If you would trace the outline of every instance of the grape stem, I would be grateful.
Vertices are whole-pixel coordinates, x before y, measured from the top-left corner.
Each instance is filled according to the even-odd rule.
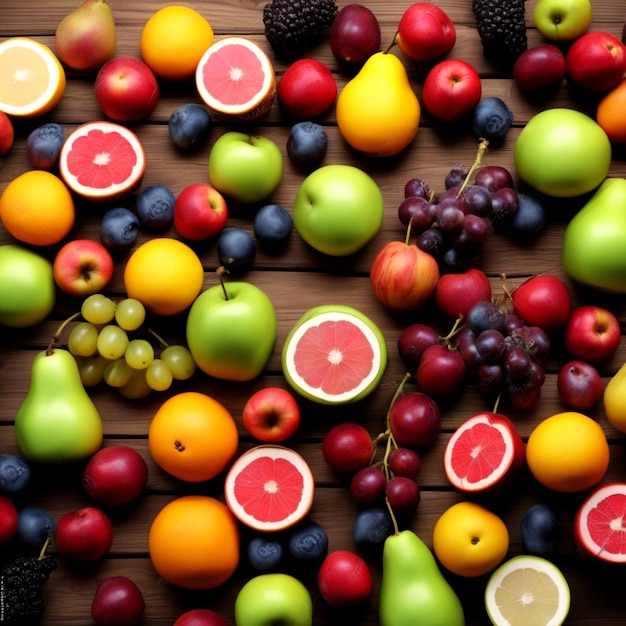
[[[55,343],[58,342],[64,330],[69,323],[77,319],[81,316],[81,312],[76,312],[70,317],[63,321],[51,338],[51,339],[46,349],[46,355],[49,356],[53,353],[53,348]]]
[[[483,138],[479,139],[479,144],[477,152],[476,157],[465,178],[457,194],[457,198],[461,196],[470,182],[477,168],[481,165],[483,157],[487,150],[489,145],[489,141]]]
[[[156,340],[160,343],[162,348],[166,348],[170,345],[159,335],[152,329],[148,327],[147,332],[149,333],[156,338]]]
[[[46,553],[51,540],[51,536],[52,535],[48,534],[41,550],[38,556],[38,560],[41,560],[47,557]]]

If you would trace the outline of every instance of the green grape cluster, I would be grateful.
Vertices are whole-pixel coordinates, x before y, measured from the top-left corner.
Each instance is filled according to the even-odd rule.
[[[146,317],[146,310],[141,302],[133,298],[125,298],[117,302],[103,294],[92,294],[83,301],[80,312],[82,320],[73,327],[68,338],[68,349],[77,361],[82,381],[87,388],[103,381],[110,386],[118,389],[122,396],[131,399],[144,397],[152,391],[166,391],[175,380],[185,380],[191,377],[196,369],[196,364],[188,348],[182,345],[166,345],[159,339],[161,349],[158,355],[152,342],[141,336],[137,336],[132,333],[141,329]]]

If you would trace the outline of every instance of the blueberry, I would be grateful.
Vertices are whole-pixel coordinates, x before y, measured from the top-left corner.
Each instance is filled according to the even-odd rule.
[[[233,227],[223,231],[217,242],[217,251],[219,260],[221,265],[230,270],[243,269],[251,266],[255,259],[256,255],[256,246],[253,238],[248,232],[240,228]]]
[[[61,150],[65,137],[64,129],[59,123],[47,123],[36,128],[29,134],[26,144],[27,157],[32,166],[39,169],[50,170],[58,165]]]
[[[136,239],[140,225],[139,218],[129,209],[123,207],[119,207],[108,210],[102,218],[100,228],[100,237],[104,246],[111,251],[121,251],[129,249],[134,243]]]
[[[0,454],[0,493],[9,494],[17,494],[27,487],[30,482],[31,474],[30,467],[24,459],[10,454]]]
[[[531,235],[540,232],[546,224],[547,218],[547,213],[544,204],[534,196],[521,192],[518,195],[519,205],[511,220],[511,227],[515,233],[522,235]]]
[[[532,554],[539,556],[548,557],[556,551],[560,532],[560,520],[557,514],[552,508],[544,504],[540,503],[534,505],[525,512],[521,519],[521,533],[522,543],[525,549]]]
[[[285,244],[290,236],[292,229],[292,218],[289,212],[283,206],[276,204],[269,204],[262,207],[256,214],[253,221],[253,230],[256,237],[263,246],[270,247],[277,247]]]
[[[314,165],[320,162],[324,157],[326,153],[328,142],[327,135],[322,126],[316,123],[309,121],[304,121],[296,124],[291,128],[287,143],[287,152],[292,161],[299,165]]]
[[[184,150],[191,150],[199,147],[207,140],[210,130],[212,121],[209,112],[203,107],[197,104],[185,104],[176,109],[170,116],[168,122],[168,128],[171,139],[176,146]]]
[[[148,187],[140,193],[137,199],[136,209],[141,225],[150,228],[161,228],[170,225],[173,220],[175,201],[175,196],[169,188],[163,185],[156,184]]]
[[[276,568],[281,562],[283,558],[283,548],[280,542],[275,539],[267,537],[255,537],[248,543],[247,550],[248,559],[251,565],[255,570],[262,571],[268,571]]]
[[[31,506],[19,510],[18,515],[18,527],[16,535],[17,541],[20,547],[30,552],[39,552],[42,548],[47,538],[54,535],[56,524],[51,514],[45,510],[37,507]]]
[[[382,507],[371,507],[362,510],[358,515],[353,525],[352,532],[352,536],[355,543],[360,546],[369,546],[374,548],[378,548],[382,547],[387,537],[394,533],[393,524],[389,511]]]
[[[503,100],[497,97],[488,97],[481,100],[476,107],[473,113],[473,119],[472,123],[474,135],[478,138],[484,138],[491,142],[496,143],[501,142],[510,128],[513,122],[513,114]]]
[[[326,556],[328,548],[328,536],[325,530],[319,523],[310,521],[304,523],[294,531],[289,540],[289,551],[292,557],[297,561],[314,561],[323,559]]]

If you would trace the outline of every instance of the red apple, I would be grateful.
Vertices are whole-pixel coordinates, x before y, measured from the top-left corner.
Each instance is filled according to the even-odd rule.
[[[592,363],[579,360],[572,360],[561,367],[557,377],[557,388],[560,399],[565,405],[574,410],[584,411],[594,406],[603,395],[603,384],[599,373]]]
[[[456,43],[456,30],[452,21],[444,10],[439,7],[427,2],[421,2],[410,5],[403,14],[400,20],[396,37],[396,42],[401,51],[408,57],[416,61],[426,62],[433,61],[444,56],[450,52]]]
[[[595,92],[600,91],[606,91],[617,85],[623,77],[626,70],[626,45],[619,39],[610,33],[602,31],[595,31],[584,34],[573,43],[566,54],[566,72],[568,79],[584,89]]]
[[[14,141],[14,129],[10,118],[2,111],[0,111],[0,156],[4,156],[12,148]]]
[[[422,390],[427,394],[441,397],[453,394],[460,389],[465,379],[466,373],[465,361],[459,352],[444,344],[437,344],[426,349],[423,354],[416,375],[417,380]]]
[[[148,477],[148,466],[140,453],[130,446],[122,445],[113,445],[99,450],[92,456],[83,470],[82,481],[83,488],[88,495],[99,504],[109,506],[115,506],[128,503],[137,498],[143,491],[146,485]]]
[[[572,358],[593,363],[604,361],[612,357],[618,348],[621,338],[620,326],[617,317],[610,311],[602,307],[593,305],[582,305],[572,311],[564,331],[564,342],[566,350]]]
[[[96,76],[94,90],[96,101],[104,113],[111,119],[123,122],[134,121],[147,117],[155,108],[160,96],[160,90],[156,77],[146,63],[139,59],[131,57],[117,57],[106,62],[101,68]]]
[[[426,77],[423,85],[422,96],[424,106],[429,113],[440,120],[451,122],[457,120],[470,114],[481,100],[482,88],[481,80],[476,70],[470,63],[457,59],[448,59],[438,63],[431,68]]]
[[[344,6],[339,10],[332,23],[330,31],[330,41],[331,49],[336,58],[352,66],[357,66],[362,64],[373,54],[379,51],[381,40],[381,31],[379,22],[373,12],[364,5],[353,3]]]
[[[570,291],[563,281],[551,275],[541,275],[530,278],[512,291],[511,296],[514,311],[528,326],[537,326],[547,332],[555,331],[564,328],[572,309],[572,301]]]
[[[91,607],[91,614],[96,626],[135,626],[140,623],[145,609],[145,602],[142,592],[134,581],[124,576],[111,576],[101,581],[96,590]]]
[[[250,435],[265,443],[276,443],[284,441],[293,435],[298,429],[301,417],[299,406],[294,396],[287,390],[276,387],[267,387],[256,392],[249,398],[243,408],[242,417],[244,427]]]
[[[434,292],[440,277],[437,261],[429,254],[419,249],[416,245],[412,245],[399,241],[394,241],[385,245],[375,257],[370,270],[370,282],[375,295],[379,301],[391,309],[398,311],[409,311],[420,307]]]
[[[364,559],[357,554],[347,550],[337,550],[328,554],[323,561],[318,571],[318,588],[323,599],[331,606],[342,606],[364,602],[370,597],[373,587],[373,580],[368,566]]]
[[[114,262],[110,253],[101,243],[88,239],[77,239],[68,242],[59,249],[55,257],[53,265],[53,273],[56,284],[64,292],[70,295],[83,298],[89,295],[101,292],[109,284],[114,272]]]
[[[5,546],[10,543],[13,538],[16,534],[18,527],[18,511],[13,501],[8,497],[0,495],[0,548]]]
[[[558,85],[566,77],[565,58],[559,47],[549,43],[543,43],[527,49],[516,60],[513,70],[513,79],[520,89],[534,92],[548,90]]]
[[[197,241],[208,239],[217,236],[224,230],[228,216],[228,210],[226,201],[220,192],[212,186],[206,183],[197,183],[185,187],[179,194],[175,202],[173,219],[175,228],[179,234],[187,239]]]
[[[103,557],[111,547],[113,539],[113,527],[107,515],[100,509],[93,507],[85,507],[61,516],[56,525],[55,538],[56,546],[61,556],[72,561],[85,563],[97,561]]]
[[[184,613],[178,617],[173,626],[228,626],[227,620],[221,615],[214,611],[207,609],[193,609]]]
[[[337,94],[337,84],[328,66],[316,59],[308,58],[303,58],[296,61],[286,69],[277,86],[277,99],[284,112],[291,117],[301,120],[310,120],[319,116],[328,110],[335,101]]]
[[[491,301],[492,293],[491,284],[486,274],[478,268],[470,268],[464,272],[454,273],[448,273],[441,276],[435,292],[435,299],[438,310],[449,319],[456,319],[460,316],[467,317],[468,312],[476,302],[483,300]]]
[[[437,437],[441,430],[441,421],[440,412],[437,402],[428,395],[421,392],[407,392],[397,398],[389,410],[389,427],[398,446],[417,447],[430,445]]]

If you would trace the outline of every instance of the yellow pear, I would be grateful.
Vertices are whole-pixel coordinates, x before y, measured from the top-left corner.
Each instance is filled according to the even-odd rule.
[[[609,381],[606,386],[604,391],[603,400],[606,416],[611,425],[621,432],[626,433],[626,363],[620,367],[620,368]]]
[[[411,85],[404,65],[398,57],[388,52],[379,52],[372,55],[363,65],[357,74],[344,86],[337,99],[336,112],[338,127],[345,140],[354,148],[370,156],[385,157],[396,155],[409,145],[416,135],[420,119],[421,109],[418,99]]]

